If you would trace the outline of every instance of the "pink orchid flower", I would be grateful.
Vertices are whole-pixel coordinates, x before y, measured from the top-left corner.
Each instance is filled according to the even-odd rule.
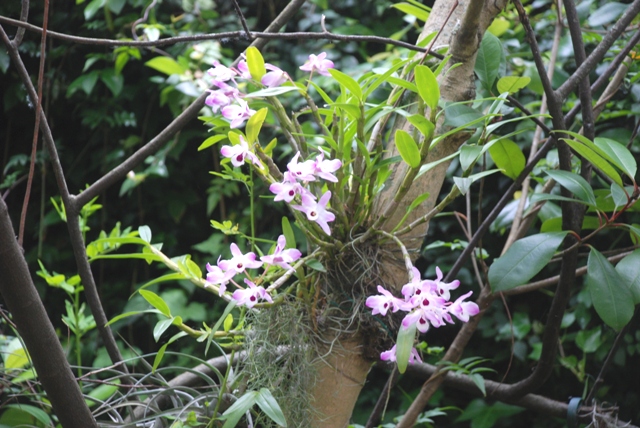
[[[239,62],[237,66],[238,70],[240,73],[240,77],[244,78],[245,79],[251,79],[252,77],[249,70],[248,65],[245,59],[244,59],[240,61]]]
[[[236,73],[234,70],[223,65],[217,60],[213,63],[215,67],[208,69],[207,73],[214,78],[215,81],[220,82],[224,82],[232,80],[236,77]]]
[[[298,151],[296,154],[287,165],[288,170],[291,174],[294,177],[298,180],[306,182],[315,181],[315,170],[314,161],[310,160],[298,163],[298,158],[302,155]]]
[[[265,300],[273,304],[273,301],[271,297],[262,286],[257,286],[252,282],[245,278],[244,282],[250,287],[248,288],[234,291],[232,297],[236,302],[240,306],[244,305],[251,309],[256,303],[258,303],[259,298]]]
[[[232,271],[236,274],[243,273],[248,268],[252,269],[261,267],[263,263],[261,261],[257,261],[255,253],[249,251],[247,254],[243,254],[235,243],[231,243],[230,248],[233,257],[228,260],[222,260],[218,261],[218,266],[225,272]]]
[[[262,256],[261,259],[265,264],[276,265],[285,269],[293,270],[293,267],[289,264],[299,259],[302,254],[298,249],[293,248],[289,249],[285,249],[286,243],[286,239],[284,235],[280,235],[277,241],[277,244],[274,253],[271,255]]]
[[[435,281],[435,288],[437,293],[446,300],[450,300],[450,290],[456,289],[460,284],[459,280],[455,280],[450,283],[446,283],[442,282],[443,274],[439,267],[436,267],[436,271],[437,277]]]
[[[230,158],[233,165],[237,167],[242,166],[247,158],[259,168],[262,168],[259,158],[251,151],[248,145],[243,136],[239,136],[240,144],[232,146],[226,145],[222,147],[220,152],[225,158]]]
[[[316,71],[320,74],[326,76],[331,76],[327,69],[334,68],[334,63],[330,60],[326,59],[326,52],[323,52],[318,55],[310,54],[308,59],[303,66],[300,67],[301,70],[311,72]]]
[[[225,272],[218,266],[214,266],[207,263],[206,268],[208,272],[206,278],[207,283],[213,284],[219,286],[219,295],[221,296],[226,290],[226,286],[233,277],[235,275],[235,271],[231,270]]]
[[[328,222],[331,222],[335,220],[335,215],[327,210],[327,206],[331,196],[331,191],[326,191],[317,203],[312,196],[307,193],[303,194],[301,198],[302,202],[302,205],[292,205],[292,208],[304,212],[309,220],[314,221],[320,226],[327,235],[331,235],[331,231]]]
[[[369,296],[366,300],[365,305],[370,308],[372,308],[372,315],[380,314],[385,317],[386,313],[391,308],[394,313],[401,309],[410,310],[411,308],[406,306],[408,303],[392,295],[389,291],[378,285],[377,289],[382,295]]]
[[[469,302],[463,301],[472,294],[472,292],[468,292],[460,297],[448,307],[449,312],[454,315],[459,319],[464,322],[468,322],[471,316],[477,315],[479,312],[479,306],[474,302]]]
[[[230,105],[225,107],[221,109],[222,116],[231,121],[230,126],[232,128],[238,128],[242,126],[244,122],[256,113],[256,111],[249,108],[248,104],[243,100],[237,100],[238,104],[236,105]]]
[[[314,174],[319,177],[325,180],[333,182],[339,182],[336,176],[331,173],[335,172],[343,165],[339,159],[329,160],[324,160],[324,153],[320,152],[315,161],[313,162]]]
[[[389,350],[381,353],[381,360],[394,362],[397,360],[396,351],[396,344]],[[417,362],[422,363],[422,359],[421,359],[419,354],[415,348],[412,348],[409,359],[409,363],[413,363]]]
[[[266,86],[270,88],[279,86],[289,79],[287,73],[275,66],[269,63],[265,64],[265,68],[270,71],[265,74],[261,79],[261,83]]]
[[[272,193],[276,194],[274,201],[279,201],[283,200],[288,203],[292,201],[296,194],[302,194],[304,189],[302,187],[296,180],[288,170],[284,174],[284,179],[282,183],[274,183],[270,185],[269,189]]]

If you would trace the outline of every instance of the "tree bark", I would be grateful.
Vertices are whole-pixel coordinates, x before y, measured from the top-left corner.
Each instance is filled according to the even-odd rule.
[[[85,402],[82,394],[68,363],[65,354],[31,278],[28,267],[21,248],[18,244],[5,201],[0,197],[0,292],[15,322],[18,332],[24,341],[39,379],[63,428],[84,428],[97,427],[96,422]]]

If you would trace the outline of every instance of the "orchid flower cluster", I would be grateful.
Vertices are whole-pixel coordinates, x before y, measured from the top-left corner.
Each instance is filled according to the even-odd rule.
[[[244,59],[238,63],[237,68],[230,68],[225,66],[218,61],[214,61],[214,66],[206,72],[212,78],[211,85],[218,88],[214,90],[206,89],[209,94],[205,100],[205,104],[212,108],[214,113],[220,112],[225,119],[230,120],[230,128],[238,128],[257,111],[250,108],[247,102],[243,100],[244,94],[238,89],[236,78],[250,80],[252,77],[246,60]],[[267,72],[260,78],[260,83],[268,88],[278,87],[290,79],[287,73],[273,64],[265,63],[264,65]],[[333,68],[335,64],[330,60],[326,59],[326,52],[317,55],[311,54],[305,64],[300,66],[301,70],[313,73],[315,71],[322,75],[329,76],[328,69]],[[229,82],[235,84],[230,86]]]
[[[256,269],[267,266],[260,279],[264,277],[269,266],[277,266],[283,269],[290,270],[295,269],[289,264],[301,258],[301,252],[294,248],[286,249],[286,237],[280,234],[273,254],[262,256],[258,261],[255,252],[242,253],[237,244],[232,243],[230,247],[232,258],[227,260],[218,259],[217,264],[213,265],[207,263],[206,267],[208,272],[206,276],[207,285],[217,285],[220,297],[225,293],[228,283],[232,282],[238,289],[233,292],[232,299],[236,301],[237,305],[251,308],[262,299],[272,303],[273,301],[269,293],[264,287],[257,285],[247,271],[247,269]],[[240,274],[245,274],[244,282],[249,288],[243,288],[234,281],[234,277]]]
[[[401,329],[407,329],[413,326],[421,333],[426,333],[431,326],[437,328],[449,323],[453,323],[452,315],[464,322],[468,322],[470,317],[479,313],[479,308],[477,304],[466,300],[473,292],[471,291],[461,296],[454,302],[450,302],[451,290],[457,289],[460,283],[457,279],[448,283],[442,282],[443,276],[441,269],[436,268],[437,275],[436,280],[422,280],[419,271],[413,266],[412,271],[412,280],[403,286],[401,291],[403,298],[396,297],[380,285],[376,288],[382,294],[368,297],[365,303],[367,307],[371,308],[373,315],[380,314],[384,317],[390,309],[394,313],[400,310],[408,313],[404,318],[401,325]],[[381,353],[381,359],[387,361],[396,361],[396,345],[391,349]],[[409,362],[422,362],[416,349],[412,348],[409,358]]]

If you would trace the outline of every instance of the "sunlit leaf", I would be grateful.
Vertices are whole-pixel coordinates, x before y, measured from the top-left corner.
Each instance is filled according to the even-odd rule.
[[[399,153],[404,161],[413,168],[417,168],[420,164],[421,161],[420,154],[418,147],[416,143],[409,133],[403,130],[398,129],[400,130],[396,130],[395,137],[395,143]]]

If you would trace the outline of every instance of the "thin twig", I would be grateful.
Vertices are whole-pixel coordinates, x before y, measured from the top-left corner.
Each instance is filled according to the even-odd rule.
[[[43,28],[41,40],[38,78],[37,97],[37,103],[35,117],[35,122],[33,134],[32,147],[28,177],[23,205],[19,224],[18,245],[23,246],[24,231],[27,213],[35,168],[36,157],[39,132],[39,128],[41,117],[42,97],[44,74],[44,68],[46,56],[46,42],[48,22],[49,0],[44,0],[44,9]],[[11,43],[16,50],[19,44]]]
[[[244,16],[241,10],[237,0],[232,0],[233,5],[237,15],[245,32],[246,36],[248,40],[253,40],[252,36]]]

